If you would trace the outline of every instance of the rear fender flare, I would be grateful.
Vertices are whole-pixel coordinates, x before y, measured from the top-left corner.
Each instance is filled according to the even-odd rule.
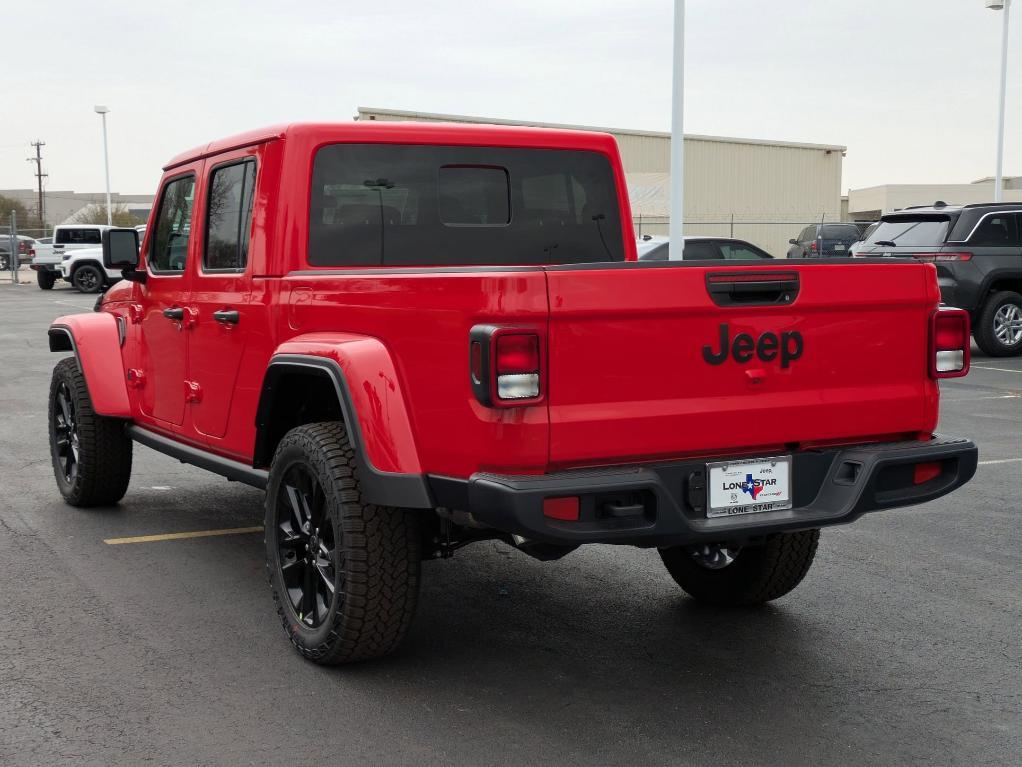
[[[121,418],[131,418],[131,410],[121,353],[122,331],[117,317],[107,312],[70,315],[57,318],[51,325],[48,332],[50,352],[72,351],[86,383],[94,411],[99,415]]]
[[[298,337],[281,345],[270,360],[262,388],[256,421],[257,430],[253,466],[259,468],[269,466],[275,448],[272,422],[277,385],[290,374],[318,375],[327,377],[335,392],[355,453],[364,500],[375,504],[408,508],[432,508],[433,504],[421,466],[403,393],[392,358],[379,339],[355,334],[329,334],[317,333]]]

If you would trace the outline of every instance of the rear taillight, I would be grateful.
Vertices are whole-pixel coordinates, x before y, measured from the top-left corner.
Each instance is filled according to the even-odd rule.
[[[35,258],[36,254],[36,252],[34,248],[30,248],[32,249],[29,249],[29,253],[30,257]]]
[[[817,241],[813,240],[810,244],[810,250],[815,253],[818,250]]]
[[[969,252],[944,252],[940,253],[919,253],[905,254],[922,261],[933,262],[968,261],[972,259],[973,254]]]
[[[541,401],[543,393],[543,345],[540,333],[533,328],[507,327],[485,325],[474,327],[470,333],[470,382],[477,398],[482,404],[493,407],[516,407],[534,404]]]
[[[960,309],[939,309],[931,315],[930,340],[930,376],[936,379],[966,376],[969,370],[970,358],[970,323],[968,313]]]

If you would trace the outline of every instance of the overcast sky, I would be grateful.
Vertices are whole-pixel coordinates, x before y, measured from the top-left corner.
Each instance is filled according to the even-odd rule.
[[[190,146],[261,125],[302,120],[348,120],[363,106],[669,131],[672,10],[671,1],[463,0],[344,2],[317,0],[206,0],[202,2],[41,0],[5,4],[0,149],[0,188],[34,187],[29,141],[42,138],[49,190],[100,191],[103,187],[101,127],[93,105],[107,104],[113,191],[152,194],[165,160]],[[689,0],[686,35],[686,132],[846,145],[843,189],[887,183],[967,182],[994,172],[1001,14],[970,0]],[[1022,3],[1016,3],[1011,36],[1005,174],[1022,174]]]

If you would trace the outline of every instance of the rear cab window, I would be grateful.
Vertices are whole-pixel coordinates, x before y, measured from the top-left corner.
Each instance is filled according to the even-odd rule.
[[[851,225],[825,225],[821,227],[821,237],[824,239],[830,239],[847,241],[852,242],[859,238],[859,228]]]
[[[314,267],[434,265],[535,265],[624,261],[625,255],[614,177],[609,158],[591,151],[459,146],[363,144],[334,144],[321,147],[315,155],[310,196],[308,263]]]

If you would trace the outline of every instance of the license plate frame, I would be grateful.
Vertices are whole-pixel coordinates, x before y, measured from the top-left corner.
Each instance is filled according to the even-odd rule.
[[[706,518],[720,518],[792,509],[792,457],[788,455],[767,457],[713,462],[707,462],[707,491]],[[772,479],[776,484],[760,484],[761,490],[755,491],[747,489],[749,476],[754,481],[766,482]]]

